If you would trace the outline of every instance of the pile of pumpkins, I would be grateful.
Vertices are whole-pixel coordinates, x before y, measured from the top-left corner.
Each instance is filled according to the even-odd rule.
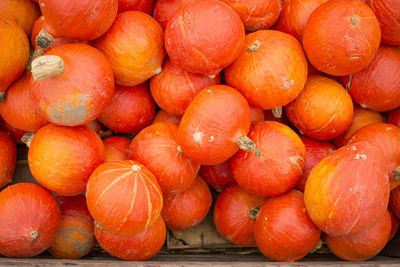
[[[209,211],[212,201],[209,185],[219,193],[213,212],[215,225],[219,233],[230,242],[243,246],[256,245],[267,258],[277,261],[294,261],[302,258],[324,242],[338,258],[360,262],[377,255],[395,234],[399,226],[400,204],[400,2],[396,0],[234,0],[1,0],[0,6],[0,189],[0,254],[9,257],[33,257],[47,250],[56,258],[79,258],[88,254],[97,241],[104,250],[117,257],[128,260],[146,260],[157,254],[165,242],[166,230],[179,231],[198,225]],[[39,185],[31,183],[19,183],[9,186],[16,164],[16,143],[22,142],[29,147],[28,159],[29,169]],[[134,134],[132,140],[120,134]],[[115,136],[106,136],[108,128]]]

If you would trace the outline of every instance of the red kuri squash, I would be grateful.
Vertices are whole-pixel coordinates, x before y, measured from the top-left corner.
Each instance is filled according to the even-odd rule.
[[[0,3],[0,16],[12,21],[19,25],[24,31],[28,37],[30,36],[32,29],[36,19],[40,16],[40,10],[36,4],[29,0],[2,0]]]
[[[17,152],[16,147],[12,139],[6,132],[0,131],[0,189],[1,189],[11,182],[12,178],[15,168]]]
[[[175,115],[167,112],[161,109],[156,113],[155,119],[154,117],[153,123],[162,122],[168,122],[173,123],[177,125],[179,125],[181,120],[181,116]]]
[[[203,178],[203,180],[207,182],[207,184],[213,188],[218,192],[222,191],[224,189],[231,184],[235,182],[232,171],[230,166],[230,162],[229,160],[216,165],[202,165],[200,168],[199,172],[199,176]]]
[[[132,141],[127,138],[120,136],[113,136],[103,139],[103,140],[105,155],[105,162],[115,161],[122,160],[128,160],[129,152],[129,147],[131,142]]]
[[[154,7],[153,17],[158,21],[164,30],[166,29],[167,24],[169,21],[175,14],[180,6],[181,0],[157,0]]]
[[[152,15],[153,8],[155,0],[118,0],[118,12],[131,11],[141,11],[150,15]]]

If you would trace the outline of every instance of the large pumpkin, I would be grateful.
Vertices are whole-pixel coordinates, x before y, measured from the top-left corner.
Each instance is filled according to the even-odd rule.
[[[398,108],[396,109],[391,111],[388,116],[387,118],[387,122],[395,125],[399,127],[400,127],[400,108]]]
[[[153,7],[155,0],[118,0],[118,12],[131,11],[135,10],[137,11],[141,11],[150,15],[152,15]]]
[[[162,122],[168,122],[173,123],[177,125],[179,125],[181,120],[181,116],[175,115],[167,112],[161,109],[156,113],[154,120],[153,119],[153,123]]]
[[[181,0],[157,0],[154,6],[153,16],[160,24],[165,31],[167,24],[169,21],[175,14],[180,6]]]
[[[380,44],[381,34],[379,23],[371,9],[366,4],[359,0],[331,0],[323,4],[313,11],[304,29],[303,36],[303,45],[308,58],[313,66],[319,70],[328,74],[339,76],[348,75],[359,71],[366,67],[372,60]]]
[[[0,189],[1,189],[11,182],[15,167],[16,161],[17,152],[16,147],[13,140],[12,139],[6,132],[0,131]]]
[[[103,140],[105,155],[105,162],[115,161],[120,160],[128,160],[129,152],[129,148],[131,141],[127,138],[120,136],[113,136],[103,139]]]
[[[36,132],[30,145],[28,156],[28,161],[30,170],[33,176],[41,185],[54,192],[60,195],[71,196],[81,194],[86,191],[86,185],[90,175],[97,166],[104,162],[104,147],[100,138],[94,131],[85,126],[71,127],[59,126],[52,124],[48,124]]]
[[[156,221],[160,214],[163,203],[162,195],[156,179],[152,173],[142,164],[134,161],[126,160],[124,161],[114,161],[102,164],[93,172],[88,182],[86,193],[88,208],[97,226],[103,231],[123,236],[128,236],[137,234],[149,228]]]
[[[206,75],[215,76],[224,68],[229,65],[238,57],[243,45],[245,32],[243,24],[236,12],[229,6],[217,0],[190,0],[182,2],[178,10],[168,23],[165,32],[165,46],[169,56],[173,62],[190,72],[206,74]]]
[[[315,166],[308,178],[305,189],[304,196],[306,208],[313,222],[323,231],[332,236],[348,235],[359,233],[373,226],[384,214],[387,208],[389,197],[390,188],[388,174],[385,160],[382,153],[379,149],[365,142],[359,142],[342,147],[328,155]]]
[[[200,168],[199,172],[199,176],[203,178],[207,183],[207,184],[213,188],[218,192],[222,191],[224,189],[231,184],[235,182],[232,171],[230,166],[230,162],[229,160],[216,165],[202,165]]]
[[[2,0],[0,3],[0,16],[12,21],[19,25],[24,31],[28,37],[30,36],[32,29],[36,19],[40,16],[40,11],[37,5],[30,0]]]
[[[248,142],[246,136],[249,130],[251,121],[251,115],[249,106],[245,98],[237,91],[229,86],[220,85],[205,87],[193,100],[187,109],[182,118],[178,131],[177,140],[183,151],[188,157],[197,162],[208,165],[213,165],[221,163],[227,160],[235,154],[239,149],[239,144]]]
[[[5,256],[10,257],[33,257],[45,251],[53,242],[57,235],[60,223],[60,211],[56,201],[51,194],[40,186],[30,183],[19,183],[8,187],[0,192],[0,253]]]
[[[125,86],[133,86],[144,82],[153,76],[161,72],[161,65],[165,55],[164,45],[163,47],[164,34],[162,29],[155,19],[144,13],[137,11],[127,11],[117,15],[116,19],[110,30],[100,38],[96,40],[94,45],[103,53],[111,64],[115,76],[115,80],[117,84]]]
[[[245,45],[236,61],[225,70],[225,76],[227,84],[239,90],[247,99],[250,105],[264,109],[271,109],[280,107],[287,104],[298,96],[306,83],[307,77],[307,61],[300,43],[293,37],[288,34],[276,31],[268,30],[264,31],[258,31],[247,35],[245,41]]]

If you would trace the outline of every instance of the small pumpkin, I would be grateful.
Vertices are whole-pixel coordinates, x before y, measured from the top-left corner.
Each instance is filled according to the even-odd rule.
[[[162,122],[168,122],[173,123],[177,125],[179,125],[181,120],[181,116],[175,115],[167,112],[161,109],[156,113],[154,120],[153,119],[153,123]]]
[[[391,111],[388,116],[387,118],[387,122],[395,125],[399,127],[400,127],[400,108],[398,108],[396,109]]]
[[[17,153],[16,145],[12,139],[7,133],[0,130],[0,189],[1,189],[11,182],[15,168]]]
[[[29,0],[2,0],[0,3],[0,16],[12,21],[19,25],[23,29],[27,36],[30,36],[35,20],[40,16],[40,10],[36,4]]]
[[[399,220],[393,213],[390,209],[388,209],[389,215],[390,213],[391,221],[391,229],[389,237],[389,241],[393,239],[396,235],[399,229],[400,224]]]
[[[105,162],[115,161],[122,160],[128,160],[129,152],[129,147],[132,141],[127,138],[120,136],[112,136],[104,139],[103,140],[105,155]]]
[[[153,8],[155,0],[118,0],[118,12],[120,13],[126,11],[131,11],[135,10],[137,11],[141,11],[150,15],[152,15]]]
[[[230,166],[230,162],[229,160],[216,165],[202,165],[200,168],[198,175],[203,178],[203,180],[207,182],[207,184],[213,188],[218,192],[220,192],[226,188],[226,187],[235,182],[232,171]]]
[[[158,21],[164,30],[166,29],[167,24],[169,21],[175,14],[180,6],[181,0],[157,0],[154,7],[153,17]]]

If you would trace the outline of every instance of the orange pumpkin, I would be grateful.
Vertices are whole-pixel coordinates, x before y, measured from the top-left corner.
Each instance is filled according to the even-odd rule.
[[[329,154],[316,165],[309,176],[305,187],[304,196],[306,208],[313,222],[323,231],[332,236],[349,235],[359,233],[373,226],[383,215],[386,212],[389,199],[390,188],[388,174],[385,160],[380,150],[366,142],[360,142],[349,145],[347,145]]]
[[[230,162],[229,160],[222,163],[215,165],[202,165],[200,168],[198,175],[203,178],[203,180],[207,182],[207,184],[213,188],[218,192],[220,192],[224,189],[231,184],[235,182],[232,171],[230,166]]]
[[[262,121],[264,121],[264,111],[262,109],[258,108],[250,107],[251,117],[251,125],[257,124],[258,123]]]
[[[103,231],[122,236],[131,236],[142,232],[155,223],[160,214],[163,204],[163,200],[160,188],[154,175],[142,164],[134,161],[125,160],[123,161],[114,161],[102,164],[92,173],[88,182],[86,194],[88,208],[95,221],[96,226]]]
[[[390,213],[391,221],[391,229],[389,237],[389,241],[393,239],[396,235],[399,229],[400,224],[399,220],[393,213],[390,209],[388,209],[389,215]]]
[[[0,192],[0,221],[0,253],[5,256],[10,257],[32,257],[38,255],[47,249],[53,242],[57,235],[60,223],[60,211],[56,201],[51,194],[40,186],[30,183],[19,183],[8,187]]]
[[[111,64],[115,77],[115,82],[120,85],[127,86],[134,86],[144,82],[153,76],[161,72],[161,65],[165,55],[164,45],[163,47],[164,34],[160,25],[153,18],[146,14],[138,11],[127,11],[117,15],[114,23],[108,32],[94,42],[94,46],[102,52]]]
[[[22,140],[21,139],[26,133],[26,131],[23,131],[15,128],[10,125],[5,121],[3,120],[1,116],[0,117],[0,130],[4,131],[5,132],[11,136],[15,143],[19,144],[23,144]]]
[[[141,11],[150,15],[152,15],[153,8],[155,0],[118,0],[118,12],[131,11],[135,10],[137,11]]]
[[[333,0],[320,5],[310,16],[304,29],[303,34],[303,45],[308,58],[313,66],[319,70],[328,74],[339,76],[349,75],[361,70],[369,65],[380,45],[381,33],[379,23],[371,9],[364,3],[359,0]]]
[[[310,76],[308,79],[304,89],[299,96],[295,100],[285,107],[286,114],[291,123],[304,134],[312,138],[319,140],[328,140],[336,137],[345,132],[352,123],[353,113],[353,105],[351,97],[343,87],[337,82],[331,79],[321,76]]]
[[[131,141],[127,138],[119,136],[114,136],[103,139],[103,140],[105,155],[105,162],[115,161],[122,160],[128,160],[129,152],[129,148]]]
[[[399,219],[400,219],[400,187],[398,187],[393,190],[392,190],[390,195],[389,206],[394,215]]]
[[[167,24],[177,11],[179,7],[181,0],[157,0],[154,7],[153,17],[158,21],[164,30],[166,29]]]
[[[227,84],[240,91],[247,99],[250,105],[264,109],[271,109],[280,107],[285,105],[292,101],[299,95],[305,84],[307,79],[307,61],[300,43],[293,37],[288,34],[276,31],[267,30],[265,31],[258,31],[247,35],[245,41],[245,45],[236,61],[225,70],[225,76]]]
[[[177,125],[179,125],[181,120],[181,116],[176,115],[172,114],[160,109],[156,114],[154,119],[153,122],[153,123],[162,122],[168,122],[173,123]]]
[[[17,153],[16,146],[13,141],[11,137],[6,133],[2,131],[0,131],[0,189],[1,189],[11,182],[15,167]]]
[[[86,185],[90,175],[97,166],[104,162],[104,147],[100,138],[94,131],[85,126],[71,127],[59,126],[52,124],[48,124],[36,132],[30,145],[28,156],[28,161],[30,170],[34,178],[43,186],[59,195],[72,196],[84,193],[86,190]]]
[[[395,125],[399,127],[400,127],[400,108],[398,108],[390,112],[387,118],[387,122]]]
[[[19,25],[23,29],[27,36],[30,36],[35,20],[40,16],[40,10],[36,4],[29,0],[2,0],[0,3],[0,16],[12,21]]]

